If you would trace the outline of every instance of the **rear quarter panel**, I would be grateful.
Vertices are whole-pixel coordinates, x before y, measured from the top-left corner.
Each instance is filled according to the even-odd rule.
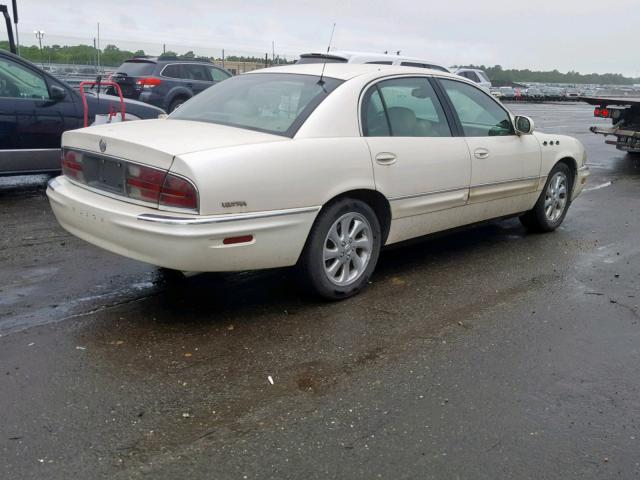
[[[238,146],[176,156],[171,171],[191,179],[195,182],[199,192],[201,214],[206,215],[253,212],[315,206],[321,206],[339,194],[355,189],[375,189],[369,151],[364,138],[318,138],[292,139],[287,141]]]

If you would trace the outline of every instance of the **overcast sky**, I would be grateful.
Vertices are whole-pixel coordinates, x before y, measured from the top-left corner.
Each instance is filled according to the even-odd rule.
[[[218,55],[223,47],[227,54],[268,53],[274,40],[276,52],[291,58],[304,51],[326,50],[333,22],[337,24],[333,44],[335,49],[374,51],[401,50],[403,54],[421,57],[447,65],[472,63],[516,68],[576,70],[582,73],[609,72],[640,76],[640,55],[637,50],[640,27],[640,0],[430,0],[358,0],[326,1],[286,0],[275,1],[241,0],[232,1],[178,0],[108,0],[104,2],[82,2],[66,0],[19,0],[21,43],[35,43],[33,29],[45,30],[45,43],[90,43],[96,34],[96,22],[100,21],[102,45],[115,42],[122,48],[143,48],[147,53],[158,54],[165,42],[168,49]]]

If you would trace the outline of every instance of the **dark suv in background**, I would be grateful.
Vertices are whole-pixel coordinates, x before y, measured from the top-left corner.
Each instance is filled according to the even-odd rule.
[[[231,77],[231,73],[206,61],[173,59],[164,57],[154,58],[141,57],[127,60],[111,75],[111,80],[119,84],[122,90],[124,97],[142,101],[160,107],[169,113],[187,100],[214,84]]]

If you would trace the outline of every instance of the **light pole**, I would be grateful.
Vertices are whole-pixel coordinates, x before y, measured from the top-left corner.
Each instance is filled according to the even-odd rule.
[[[44,67],[42,47],[42,39],[44,38],[45,32],[42,30],[35,30],[34,33],[37,39],[38,39],[40,52],[41,56],[41,62],[43,67]]]

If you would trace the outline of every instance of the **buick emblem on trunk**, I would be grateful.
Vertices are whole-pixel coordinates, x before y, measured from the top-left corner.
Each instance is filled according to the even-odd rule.
[[[99,144],[99,148],[102,153],[104,153],[107,147],[106,141],[104,139],[100,139]]]

